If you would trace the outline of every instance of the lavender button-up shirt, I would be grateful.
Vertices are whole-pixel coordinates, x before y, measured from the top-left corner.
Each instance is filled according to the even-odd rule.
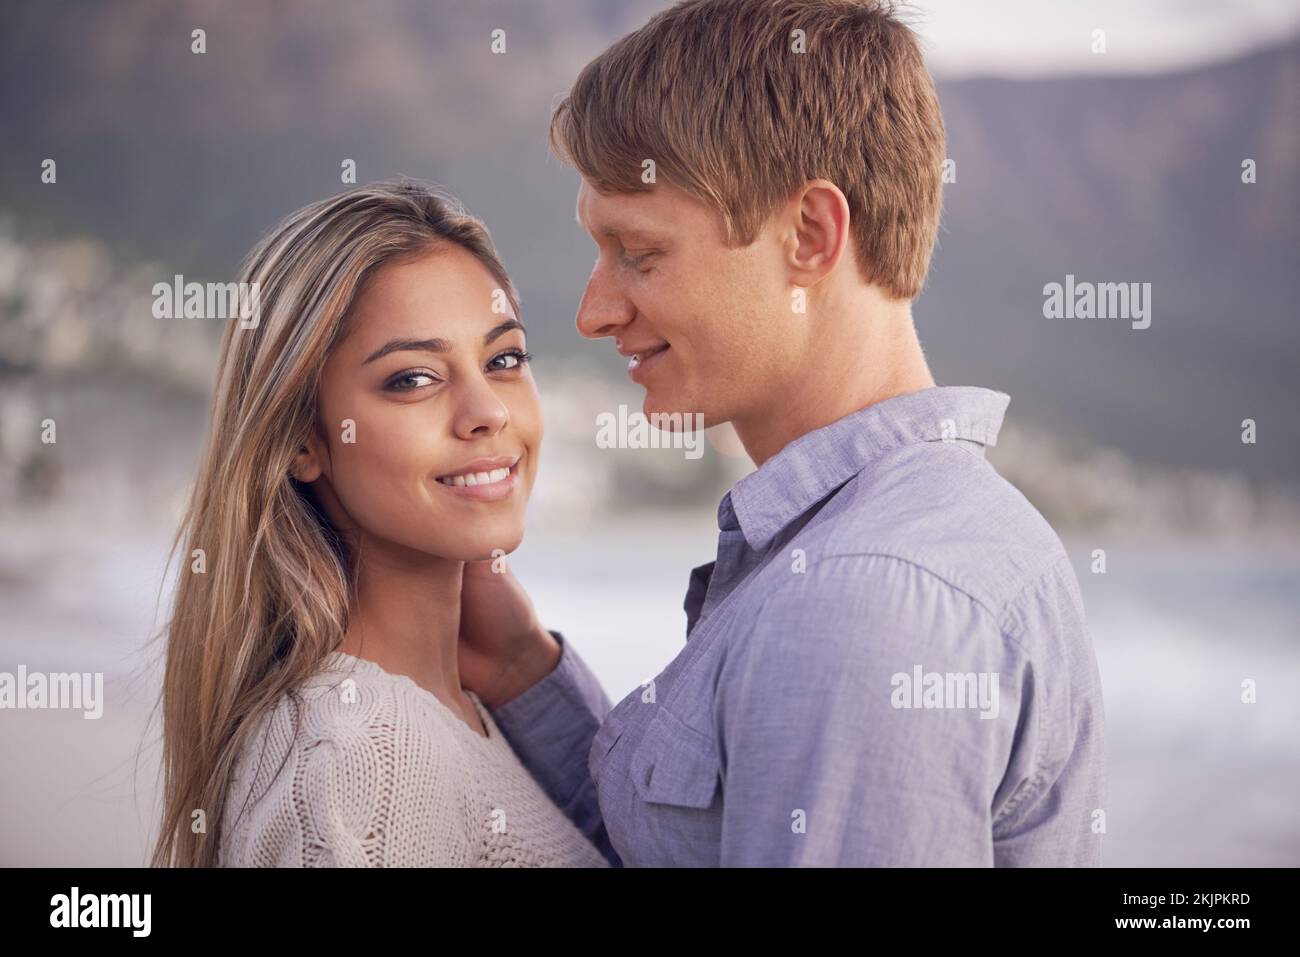
[[[720,503],[718,558],[690,575],[686,646],[660,674],[614,706],[567,640],[555,671],[491,713],[522,761],[560,808],[615,863],[629,866],[838,865],[1077,866],[1099,864],[1105,790],[1102,691],[1075,575],[1057,536],[1031,504],[984,460],[984,447],[994,444],[1009,397],[979,388],[937,387],[889,399],[798,438],[733,487]]]

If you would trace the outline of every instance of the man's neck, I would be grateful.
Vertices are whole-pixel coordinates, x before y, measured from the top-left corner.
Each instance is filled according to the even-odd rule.
[[[834,342],[820,342],[815,354],[807,357],[803,371],[773,402],[742,417],[732,418],[733,425],[750,458],[759,466],[797,438],[832,423],[845,416],[888,399],[935,386],[911,318],[909,303],[901,302],[881,308],[879,303],[869,319],[823,319],[828,328],[841,332]]]

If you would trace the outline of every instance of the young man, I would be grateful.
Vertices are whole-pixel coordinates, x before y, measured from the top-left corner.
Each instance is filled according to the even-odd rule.
[[[939,217],[944,133],[934,89],[912,33],[879,3],[850,0],[688,0],[658,15],[588,64],[552,119],[552,143],[582,174],[576,214],[600,250],[576,319],[583,336],[611,338],[645,392],[645,413],[702,412],[708,425],[730,421],[757,467],[720,502],[717,561],[693,571],[687,596],[688,643],[653,683],[614,706],[561,635],[543,630],[513,579],[466,573],[461,677],[483,696],[500,728],[549,795],[617,863],[628,865],[1097,865],[1104,812],[1103,714],[1100,684],[1075,576],[1057,537],[1036,510],[985,461],[1009,399],[985,389],[935,387],[909,313],[927,269]]]

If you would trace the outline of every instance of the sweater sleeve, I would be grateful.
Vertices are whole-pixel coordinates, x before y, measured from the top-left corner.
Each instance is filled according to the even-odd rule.
[[[460,867],[473,862],[470,803],[463,789],[467,775],[456,766],[453,752],[432,730],[390,713],[334,723],[304,755],[300,798],[295,800],[303,842],[303,867]]]

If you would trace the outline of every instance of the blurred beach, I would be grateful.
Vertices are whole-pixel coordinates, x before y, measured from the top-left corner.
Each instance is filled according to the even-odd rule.
[[[1110,792],[1104,862],[1114,866],[1300,865],[1300,825],[1295,798],[1300,789],[1300,657],[1296,653],[1296,622],[1300,620],[1300,554],[1285,549],[1266,553],[1203,546],[1172,549],[1110,548],[1106,575],[1092,575],[1090,543],[1073,542],[1071,550],[1084,594],[1105,691]],[[146,726],[156,699],[160,646],[145,643],[158,624],[154,611],[170,529],[83,521],[61,527],[44,520],[9,520],[0,561],[1,649],[6,669],[23,662],[29,670],[105,672],[106,702],[102,719],[88,721],[77,711],[16,711],[1,716],[0,738],[7,783],[0,791],[0,865],[143,865],[157,810],[157,728]],[[706,513],[636,519],[611,516],[585,527],[536,525],[511,561],[548,627],[560,629],[590,664],[614,702],[656,675],[684,645],[685,618],[681,608],[689,568],[711,558],[716,530]],[[1242,704],[1240,682],[1248,677],[1258,682],[1258,703]]]

